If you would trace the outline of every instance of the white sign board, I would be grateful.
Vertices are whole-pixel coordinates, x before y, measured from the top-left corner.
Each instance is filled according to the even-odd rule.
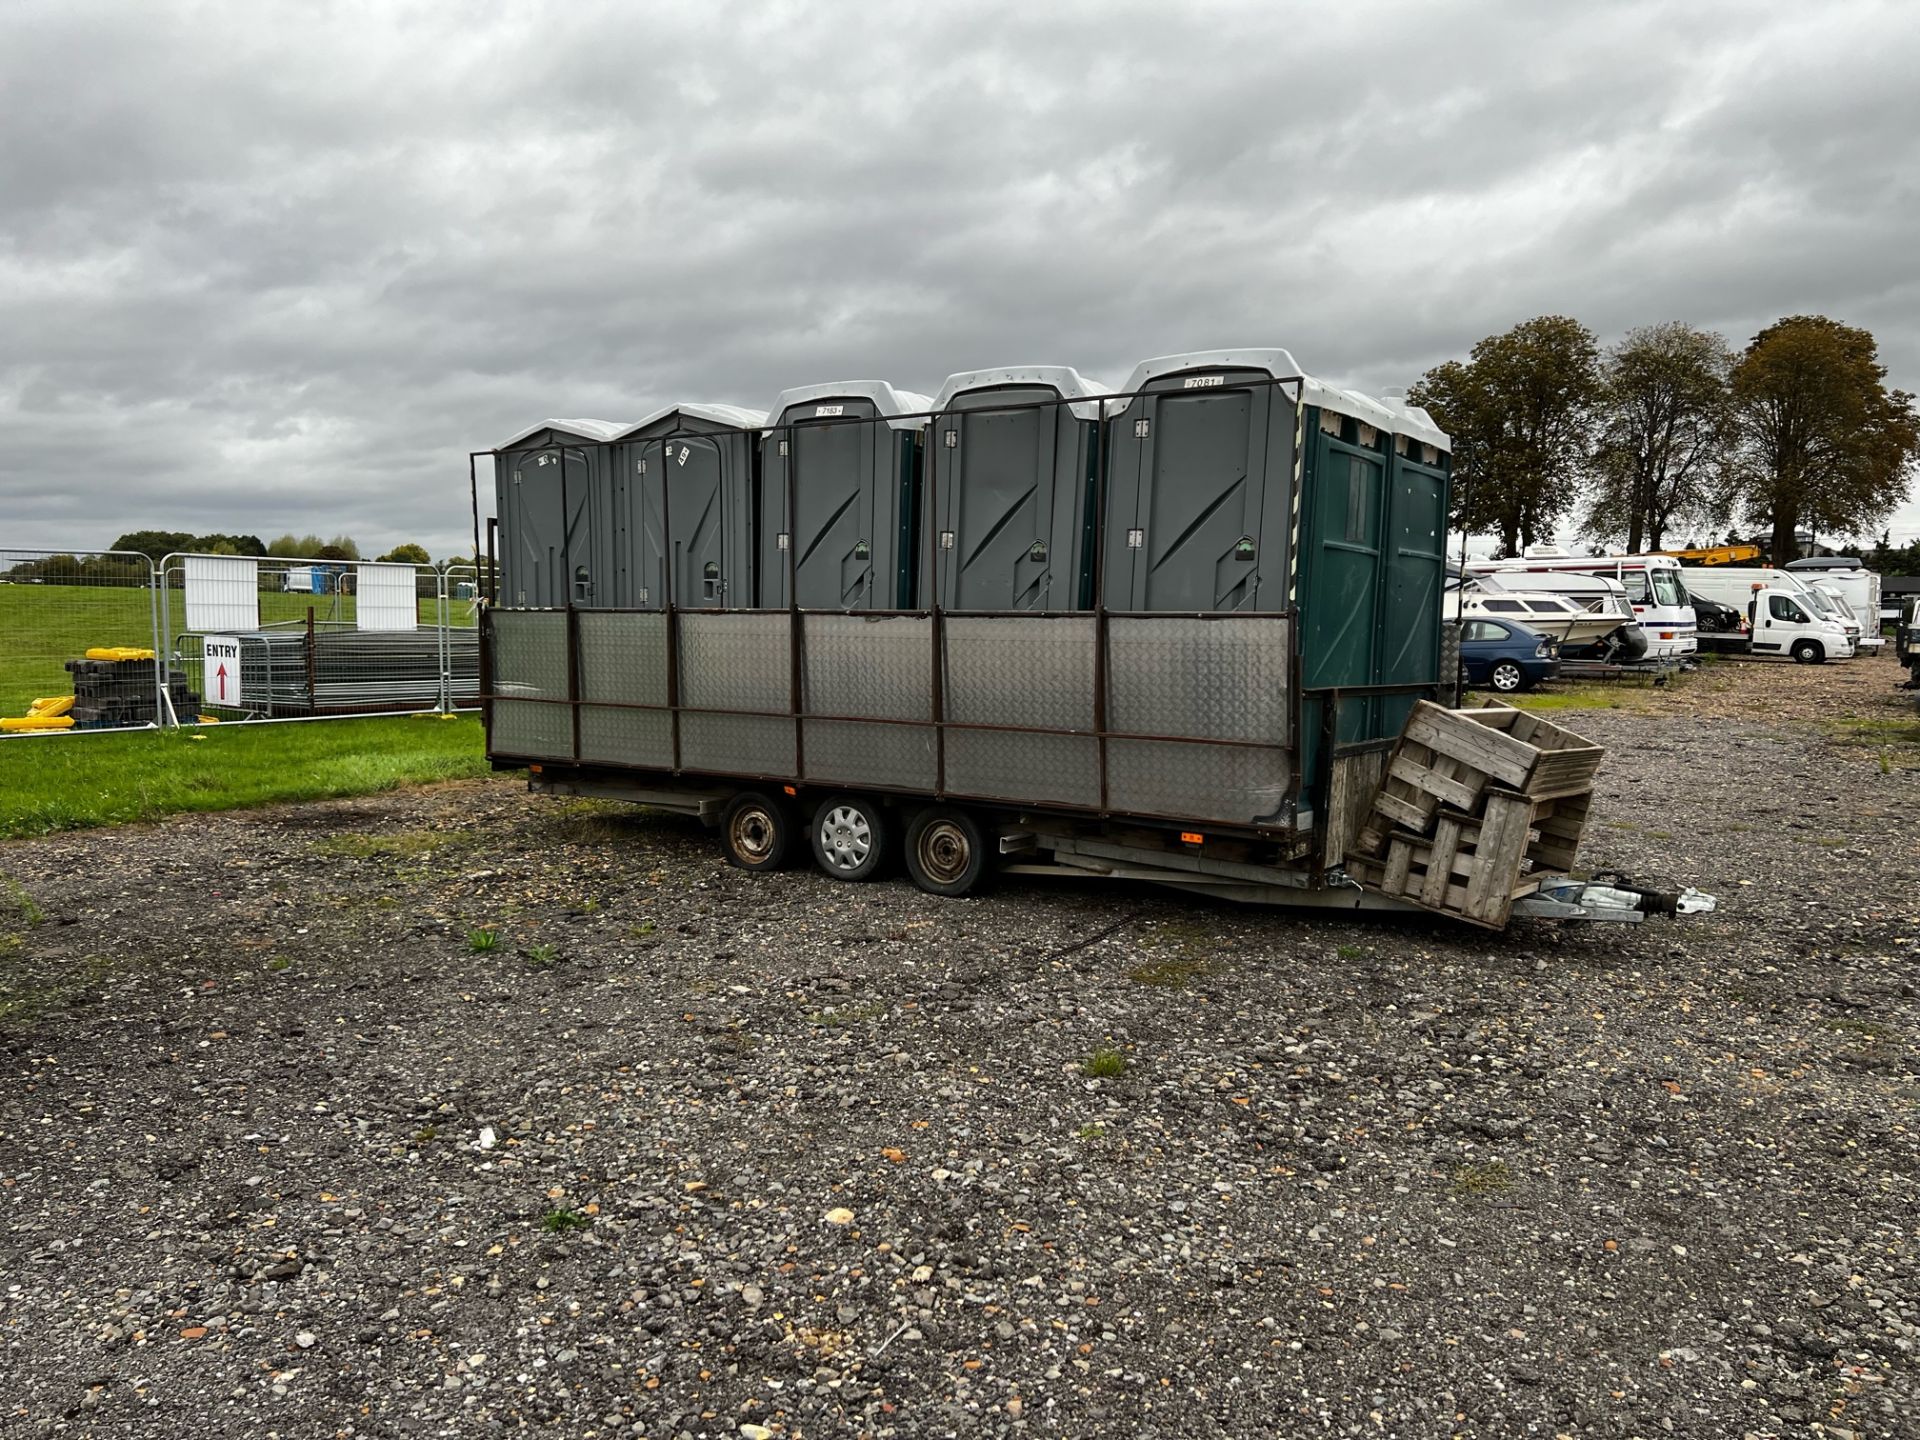
[[[184,581],[187,630],[200,633],[258,629],[258,561],[245,557],[191,555],[184,558]]]
[[[368,631],[412,631],[418,626],[418,606],[415,568],[410,564],[380,563],[361,563],[356,566],[356,628]]]
[[[242,670],[241,647],[237,638],[230,635],[206,635],[203,641],[203,662],[202,703],[209,706],[239,707],[242,690]]]

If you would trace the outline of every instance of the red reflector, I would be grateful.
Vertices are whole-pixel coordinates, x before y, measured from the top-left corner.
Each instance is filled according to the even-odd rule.
[[[543,773],[543,766],[536,763],[529,766],[530,773],[537,774]]]
[[[1659,637],[1663,640],[1671,640],[1675,638],[1674,632],[1661,632]]]
[[[1204,843],[1204,835],[1196,832],[1181,832],[1179,837],[1182,843],[1196,845]]]
[[[786,785],[782,787],[783,793],[789,796],[797,796],[797,788],[791,785]]]

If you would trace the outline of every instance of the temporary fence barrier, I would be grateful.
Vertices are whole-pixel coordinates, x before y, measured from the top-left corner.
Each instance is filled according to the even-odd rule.
[[[179,553],[156,562],[136,552],[0,548],[0,734],[79,733],[130,728],[422,711],[451,712],[476,706],[479,689],[478,627],[481,579],[477,568]]]

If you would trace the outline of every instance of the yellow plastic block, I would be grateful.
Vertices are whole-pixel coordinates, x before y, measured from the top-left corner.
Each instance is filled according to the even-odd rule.
[[[55,717],[67,714],[76,700],[73,695],[37,699],[33,701],[28,710],[29,717]]]
[[[120,646],[118,647],[96,647],[88,649],[85,653],[85,658],[92,660],[117,661],[153,660],[156,653],[150,648],[144,648]]]
[[[31,715],[22,717],[0,717],[0,731],[16,732],[42,730],[56,730],[70,728],[76,723],[70,716],[52,716]]]

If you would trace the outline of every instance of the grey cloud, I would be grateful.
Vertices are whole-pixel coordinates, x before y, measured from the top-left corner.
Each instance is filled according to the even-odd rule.
[[[1920,305],[1906,258],[1918,220],[1920,35],[1886,5],[1188,5],[663,6],[155,7],[28,3],[0,15],[0,470],[0,544],[97,544],[133,526],[350,532],[373,544],[417,537],[439,553],[464,544],[467,453],[549,413],[633,416],[672,398],[764,405],[785,385],[869,375],[930,391],[948,370],[1013,361],[1068,363],[1116,383],[1145,355],[1227,344],[1281,343],[1329,378],[1385,389],[1531,313],[1571,312],[1605,336],[1676,316],[1719,327],[1737,345],[1778,315],[1816,309],[1874,329],[1897,381],[1920,384]]]

